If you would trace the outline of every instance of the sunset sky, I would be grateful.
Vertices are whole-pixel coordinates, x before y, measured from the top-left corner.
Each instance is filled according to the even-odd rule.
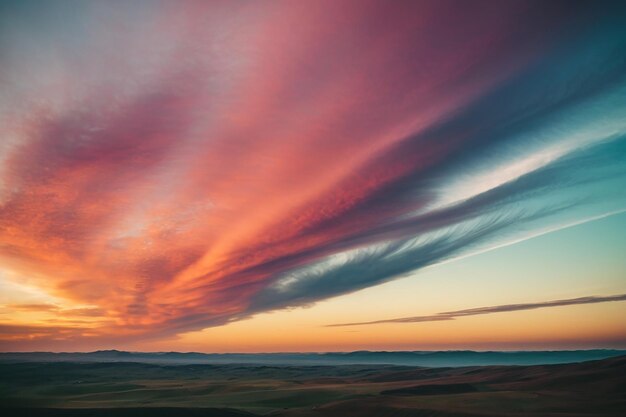
[[[539,349],[626,348],[626,9],[617,2],[523,1],[0,1],[0,351],[79,351],[103,349],[226,352],[462,349]]]

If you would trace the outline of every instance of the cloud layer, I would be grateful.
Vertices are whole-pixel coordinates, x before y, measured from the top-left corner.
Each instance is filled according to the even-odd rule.
[[[626,27],[623,10],[609,3],[591,6],[554,2],[349,2],[134,2],[125,5],[69,1],[43,5],[27,2],[4,2],[0,14],[0,233],[0,265],[46,293],[94,313],[87,332],[78,323],[72,332],[58,330],[58,337],[159,337],[226,323],[268,310],[301,305],[368,287],[459,255],[626,208],[626,116]],[[12,340],[30,337],[32,325],[21,333],[11,326]],[[51,338],[61,326],[36,333]]]

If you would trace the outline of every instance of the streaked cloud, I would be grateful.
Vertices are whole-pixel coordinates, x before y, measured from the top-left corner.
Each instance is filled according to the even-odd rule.
[[[34,312],[43,311],[56,311],[60,308],[58,306],[50,304],[11,304],[4,307],[10,310],[27,311],[36,311]]]
[[[407,317],[401,318],[380,320],[365,322],[331,324],[326,327],[334,327],[355,326],[376,324],[399,323],[412,323],[453,320],[460,317],[508,312],[539,309],[544,308],[588,304],[622,301],[626,301],[626,294],[620,294],[609,296],[591,296],[560,300],[530,303],[511,304],[483,307],[453,311],[439,313],[432,315]]]

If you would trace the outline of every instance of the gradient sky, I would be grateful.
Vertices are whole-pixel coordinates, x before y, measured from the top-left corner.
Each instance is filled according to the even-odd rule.
[[[626,9],[617,2],[500,1],[170,1],[0,1],[0,351],[106,349],[228,351],[318,351],[372,349],[504,349],[626,347]]]

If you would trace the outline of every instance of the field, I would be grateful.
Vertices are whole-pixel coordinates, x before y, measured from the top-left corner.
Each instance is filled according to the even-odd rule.
[[[126,362],[94,363],[56,362],[0,363],[0,411],[1,415],[38,416],[248,416],[261,415],[281,417],[330,416],[432,416],[441,417],[464,416],[557,416],[561,417],[626,416],[626,356],[614,358],[571,364],[522,366],[482,366],[447,368],[425,368],[383,365],[298,366],[222,365],[164,365]]]

